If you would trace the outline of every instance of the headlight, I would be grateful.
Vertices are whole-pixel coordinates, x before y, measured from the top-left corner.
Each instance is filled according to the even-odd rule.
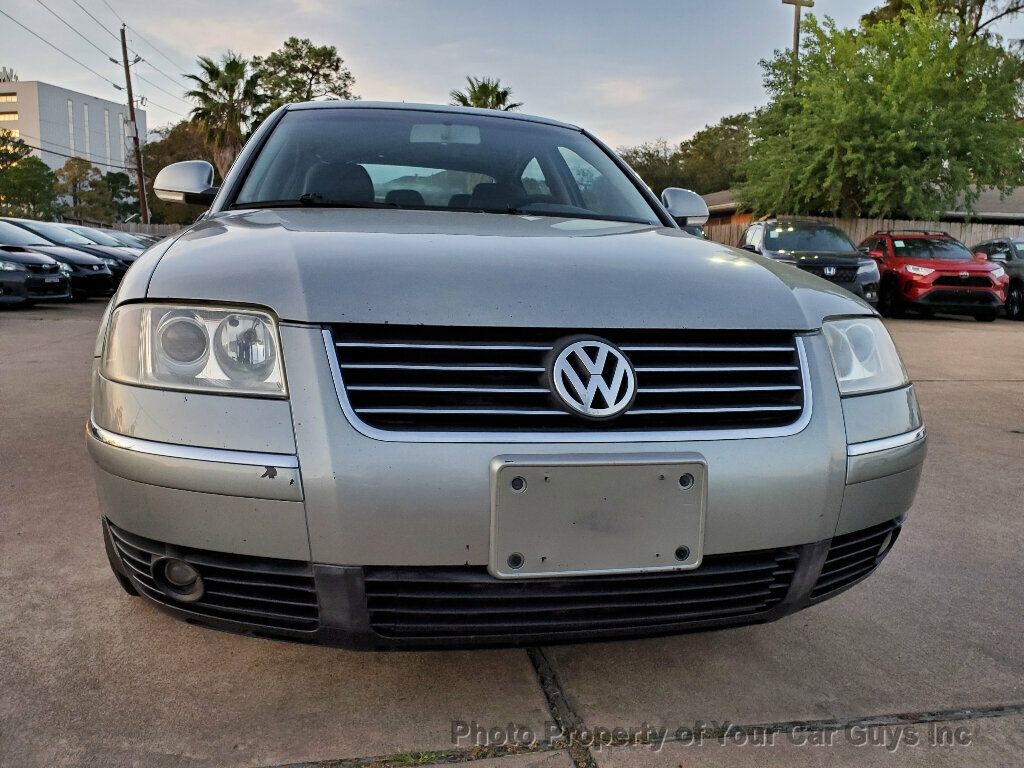
[[[15,262],[5,261],[0,261],[0,271],[21,271],[25,269],[21,264]]]
[[[120,262],[114,258],[100,257],[102,261],[106,264],[111,267],[116,267],[120,265]]]
[[[280,397],[287,396],[276,323],[270,315],[262,311],[168,305],[126,305],[115,310],[111,318],[109,335],[104,350],[102,372],[106,378],[119,382],[159,388]]]
[[[1003,277],[1006,273],[1004,267],[997,267],[992,270],[990,274],[993,279],[998,279]]]
[[[858,274],[863,275],[867,275],[870,281],[876,281],[880,280],[880,273],[876,262],[872,260],[872,261],[861,264],[858,268]]]
[[[881,321],[875,318],[858,318],[830,321],[823,323],[823,332],[829,346],[841,394],[847,395],[892,389],[909,384],[909,378],[892,340]]]
[[[70,266],[66,263],[60,262],[58,265],[58,270],[61,274],[68,275],[72,275],[72,270]]]
[[[935,270],[933,269],[911,264],[905,266],[905,269],[908,273],[920,276],[926,276],[932,274]]]

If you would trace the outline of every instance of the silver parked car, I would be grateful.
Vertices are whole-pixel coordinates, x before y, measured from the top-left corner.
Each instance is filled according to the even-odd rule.
[[[578,127],[520,114],[404,104],[326,102],[285,106],[259,127],[218,190],[208,163],[181,163],[163,169],[154,186],[161,199],[210,204],[201,221],[150,249],[127,274],[98,334],[89,444],[94,461],[110,565],[123,586],[181,619],[230,631],[362,648],[532,644],[680,632],[773,620],[832,596],[869,575],[892,547],[915,494],[925,453],[925,433],[912,385],[887,332],[871,306],[829,282],[784,264],[687,235],[678,226],[702,224],[708,210],[694,193],[670,188],[659,201],[605,145]]]

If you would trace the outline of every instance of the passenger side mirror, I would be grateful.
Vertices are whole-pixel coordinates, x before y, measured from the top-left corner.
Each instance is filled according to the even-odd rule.
[[[666,188],[661,195],[661,201],[671,216],[684,225],[703,225],[709,219],[709,210],[704,199],[692,191],[680,188]]]
[[[183,161],[166,166],[158,173],[154,182],[154,192],[159,200],[170,202],[208,205],[213,202],[218,189],[213,186],[214,176],[214,167],[206,161]]]
[[[746,250],[753,253],[759,253],[759,249],[756,245],[749,243],[740,246],[741,249]]]
[[[982,251],[978,251],[974,253],[974,259],[977,261],[987,261],[990,259],[989,255]],[[993,260],[996,257],[992,256]]]

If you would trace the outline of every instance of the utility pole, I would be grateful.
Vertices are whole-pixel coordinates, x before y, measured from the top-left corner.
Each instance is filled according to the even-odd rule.
[[[140,221],[144,224],[148,224],[150,220],[145,188],[140,140],[134,102],[130,70],[130,64],[139,61],[139,56],[133,62],[129,62],[126,38],[126,26],[122,25],[120,33],[128,102],[129,117],[132,127],[132,136],[140,213]]]
[[[810,8],[814,6],[814,0],[782,0],[783,4],[794,5],[793,57],[794,75],[794,82],[797,76],[799,61],[801,13],[804,7]]]

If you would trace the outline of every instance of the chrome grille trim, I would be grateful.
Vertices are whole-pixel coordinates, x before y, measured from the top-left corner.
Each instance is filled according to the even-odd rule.
[[[775,351],[796,351],[801,385],[791,385],[802,391],[803,401],[802,411],[796,420],[785,426],[727,428],[723,429],[584,431],[489,431],[401,430],[382,429],[366,423],[354,409],[349,399],[331,328],[322,328],[322,335],[327,362],[332,376],[339,405],[347,419],[355,430],[367,437],[384,442],[433,443],[492,443],[539,444],[632,443],[733,440],[792,436],[803,431],[810,422],[813,412],[813,394],[810,381],[805,345],[801,335],[794,335],[794,346],[782,348]],[[544,345],[534,345],[529,350],[544,349]],[[364,391],[373,391],[374,387],[367,387]]]

